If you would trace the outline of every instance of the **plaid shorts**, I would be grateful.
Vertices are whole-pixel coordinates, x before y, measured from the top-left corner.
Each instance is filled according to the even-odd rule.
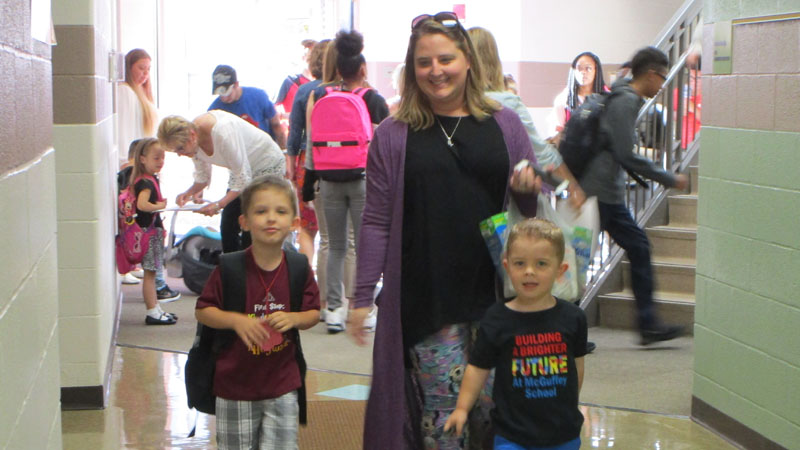
[[[216,398],[216,438],[218,449],[223,450],[232,449],[263,450],[298,450],[298,421],[299,412],[297,392],[292,391],[278,398],[255,401],[241,401]]]

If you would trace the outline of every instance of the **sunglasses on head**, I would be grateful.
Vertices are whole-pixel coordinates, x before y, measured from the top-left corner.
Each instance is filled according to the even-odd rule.
[[[444,11],[436,14],[435,15],[425,14],[420,15],[413,19],[411,25],[412,30],[417,28],[422,23],[428,20],[433,20],[448,28],[460,27],[460,23],[457,15],[453,12]]]

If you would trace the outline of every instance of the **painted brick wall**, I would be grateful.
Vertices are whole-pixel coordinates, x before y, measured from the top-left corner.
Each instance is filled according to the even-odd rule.
[[[59,386],[58,289],[56,263],[57,257],[56,232],[55,159],[52,144],[51,46],[31,39],[31,13],[29,0],[11,0],[0,2],[0,90],[0,228],[4,232],[0,244],[0,343],[0,449],[61,448],[61,434]]]
[[[800,440],[800,327],[800,186],[797,175],[800,167],[800,19],[733,25],[733,74],[703,76],[704,104],[698,213],[694,396],[772,441],[790,448]],[[711,37],[715,22],[791,12],[786,2],[709,1],[705,3],[704,68],[712,68],[713,43]]]

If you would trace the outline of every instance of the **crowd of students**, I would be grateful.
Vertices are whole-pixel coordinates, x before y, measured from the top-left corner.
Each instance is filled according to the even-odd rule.
[[[686,177],[666,172],[632,152],[636,114],[644,99],[658,93],[669,65],[665,55],[654,47],[640,50],[631,60],[632,79],[619,81],[604,124],[610,147],[593,158],[585,175],[576,180],[557,151],[559,134],[543,140],[520,97],[509,86],[493,35],[484,28],[464,29],[455,13],[422,14],[412,21],[406,58],[397,73],[399,93],[391,112],[385,99],[368,85],[361,33],[341,30],[332,41],[306,42],[308,73],[290,77],[281,89],[282,110],[288,115],[288,136],[280,125],[280,114],[262,90],[239,86],[234,68],[219,65],[213,75],[213,91],[218,97],[207,112],[190,121],[176,115],[162,119],[154,139],[146,139],[133,155],[134,172],[155,175],[162,169],[164,150],[194,159],[194,183],[176,198],[175,203],[202,202],[213,164],[230,170],[227,194],[196,211],[211,216],[220,213],[224,252],[246,251],[246,304],[244,314],[224,309],[224,285],[218,269],[213,272],[195,308],[198,321],[213,328],[233,330],[239,338],[218,355],[214,392],[217,396],[217,440],[219,448],[297,448],[298,394],[302,381],[294,355],[298,344],[290,330],[311,328],[324,316],[329,332],[347,331],[357,344],[365,345],[368,332],[375,331],[372,383],[364,423],[364,449],[400,449],[527,448],[578,449],[582,420],[578,401],[588,347],[586,318],[580,307],[552,296],[552,284],[566,269],[564,236],[556,225],[541,219],[526,219],[512,228],[503,262],[518,296],[499,300],[495,268],[477,224],[505,210],[512,200],[526,217],[534,216],[542,182],[527,161],[570,181],[568,195],[577,207],[589,196],[599,197],[601,225],[630,254],[642,344],[674,338],[683,330],[661,323],[653,310],[649,243],[623,203],[623,167],[671,187],[686,187]],[[325,149],[336,148],[356,156],[360,141],[317,137],[324,124],[317,113],[342,91],[361,101],[367,118],[369,145],[362,163],[331,169]],[[573,60],[567,86],[554,105],[558,133],[588,95],[608,91],[598,56],[586,51]],[[316,277],[309,270],[300,310],[291,310],[285,240],[296,231],[301,252],[312,261],[317,230],[321,238]],[[143,221],[160,220],[156,211],[166,205],[149,181],[132,179]],[[153,282],[161,256],[155,249],[145,262],[148,318],[155,307],[161,324],[178,320],[154,305]],[[349,248],[355,252],[355,281],[345,268]],[[153,135],[153,121],[145,121],[144,134]]]

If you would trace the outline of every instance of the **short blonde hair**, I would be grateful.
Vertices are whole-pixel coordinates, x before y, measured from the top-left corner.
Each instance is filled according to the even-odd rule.
[[[172,149],[175,144],[182,145],[189,141],[192,130],[197,131],[197,125],[180,116],[173,115],[164,118],[159,125],[157,135],[159,140],[167,149]]]
[[[560,264],[563,261],[565,252],[565,241],[564,236],[560,228],[552,222],[548,220],[537,218],[529,218],[515,224],[508,233],[506,252],[509,253],[515,240],[522,236],[545,240],[551,243],[555,251],[557,259]]]
[[[241,201],[241,210],[243,215],[247,216],[252,202],[253,195],[258,192],[263,190],[274,189],[284,194],[291,203],[294,217],[298,217],[299,213],[298,201],[296,191],[290,182],[284,178],[276,175],[266,175],[261,177],[256,178],[244,189],[240,195]]]

